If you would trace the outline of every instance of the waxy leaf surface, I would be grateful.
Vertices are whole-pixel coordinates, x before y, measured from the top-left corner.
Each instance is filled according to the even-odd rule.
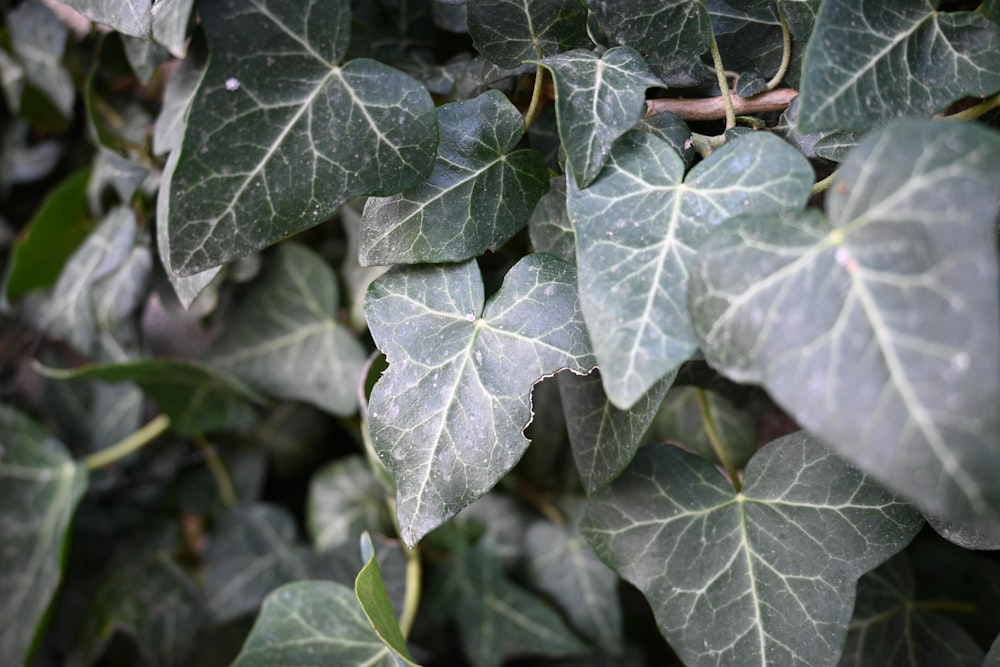
[[[524,123],[520,112],[498,91],[490,91],[474,99],[445,105],[438,110],[441,138],[437,161],[429,178],[415,188],[391,197],[368,199],[363,213],[359,256],[362,266],[465,260],[501,246],[526,224],[538,200],[548,189],[548,171],[541,154],[531,149],[514,150],[524,133]]]
[[[73,462],[64,446],[26,416],[10,407],[0,405],[0,546],[0,654],[13,665],[28,664],[28,653],[50,601],[60,582],[66,534],[73,512],[87,485],[87,470]]]
[[[306,508],[306,523],[316,550],[324,551],[350,544],[353,548],[365,530],[376,531],[383,527],[392,525],[381,497],[381,488],[366,460],[360,456],[351,456],[334,462],[320,469],[311,479]]]
[[[1000,133],[972,125],[910,120],[868,138],[845,162],[827,198],[829,220],[815,210],[778,216],[733,220],[719,227],[700,248],[690,283],[690,309],[707,362],[737,382],[762,384],[796,420],[869,473],[935,516],[957,519],[1000,511],[1000,491],[993,474],[1000,462],[996,441],[1000,420],[1000,343],[995,222],[1000,201]]]
[[[233,663],[233,667],[272,667],[276,665],[364,665],[368,667],[399,667],[389,649],[376,635],[351,589],[343,585],[327,581],[310,581],[288,584],[275,590],[265,599],[260,613],[240,653]]]
[[[208,353],[207,362],[214,367],[236,375],[260,390],[277,397],[308,402],[335,415],[349,415],[357,409],[357,394],[367,353],[350,331],[336,320],[339,298],[336,275],[320,256],[303,246],[284,242],[274,254],[261,277],[228,323],[228,328]]]
[[[533,383],[564,368],[586,373],[594,364],[586,331],[578,308],[573,267],[549,255],[537,254],[525,257],[509,271],[500,290],[485,304],[483,283],[475,262],[439,266],[397,267],[376,280],[369,290],[365,309],[372,336],[389,361],[389,367],[372,391],[369,407],[370,430],[374,446],[396,481],[401,538],[410,545],[491,488],[520,458],[529,442],[521,433],[531,419],[530,396]]]
[[[66,0],[65,4],[69,5],[91,20],[102,24],[122,33],[136,37],[150,37],[152,28],[152,10],[153,0]]]
[[[587,18],[586,8],[577,0],[471,0],[467,3],[467,25],[477,50],[486,58],[504,68],[516,68],[525,61],[546,56],[587,44],[586,22]]]
[[[646,111],[645,92],[648,87],[663,85],[651,72],[639,53],[630,47],[614,47],[599,56],[589,51],[577,50],[548,57],[537,62],[551,71],[556,90],[556,110],[560,137],[567,156],[567,160],[579,188],[586,188],[599,174],[615,140],[634,126]]]
[[[743,492],[737,492],[715,466],[698,456],[669,445],[653,444],[641,448],[631,466],[614,482],[591,499],[581,529],[602,559],[642,591],[651,604],[662,634],[688,667],[739,665],[835,666],[848,628],[857,578],[903,548],[922,526],[920,515],[830,452],[816,439],[800,431],[766,445],[748,464]]]
[[[945,109],[950,103],[967,95],[987,95],[1000,89],[1000,27],[985,17],[972,12],[936,12],[940,0],[909,0],[887,3],[876,0],[831,0],[823,3],[806,53],[801,91],[800,129],[807,132],[826,130],[867,130],[894,118],[932,115]]]
[[[697,246],[715,224],[742,212],[775,212],[804,205],[812,183],[812,168],[799,153],[776,137],[761,132],[728,143],[692,169],[685,179],[682,159],[668,143],[650,134],[631,132],[614,146],[604,172],[590,187],[580,191],[569,181],[568,210],[575,229],[581,305],[600,365],[606,393],[615,406],[627,410],[661,378],[689,358],[698,346],[687,310],[686,293],[689,268]]]
[[[169,190],[169,215],[170,257],[169,267],[185,276],[248,254],[328,218],[346,199],[363,194],[391,194],[413,186],[430,172],[438,137],[433,103],[426,89],[410,77],[381,63],[361,58],[340,66],[347,47],[350,23],[349,2],[340,0],[322,6],[310,1],[311,11],[294,0],[214,0],[198,5],[212,55],[190,109],[189,121]],[[254,35],[255,48],[247,51],[246,35]]]
[[[361,547],[362,557],[365,563],[356,577],[354,587],[356,597],[371,625],[378,636],[393,653],[396,660],[407,665],[414,665],[399,624],[382,576],[370,535],[366,532],[361,535]]]

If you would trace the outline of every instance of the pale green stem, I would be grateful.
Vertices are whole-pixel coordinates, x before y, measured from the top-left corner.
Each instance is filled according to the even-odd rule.
[[[527,130],[540,112],[543,93],[544,77],[545,69],[540,65],[536,65],[536,70],[534,84],[531,101],[525,116],[524,122],[525,130]]]
[[[776,73],[766,85],[766,90],[769,91],[780,85],[787,73],[790,64],[792,48],[792,38],[790,30],[784,18],[779,11],[779,18],[783,36],[782,53],[782,60]]]
[[[702,388],[695,388],[695,394],[707,436],[714,452],[727,473],[736,491],[740,493],[742,486],[738,472],[731,459],[724,443],[716,428],[715,421],[711,414],[711,410],[706,393]]]
[[[969,108],[962,111],[945,117],[947,120],[973,120],[994,109],[1000,108],[1000,93],[996,94]]]
[[[810,196],[815,195],[827,189],[831,185],[837,174],[835,170],[833,173],[817,182],[811,187]]]
[[[83,464],[88,470],[93,471],[112,464],[147,445],[165,432],[170,427],[170,420],[168,416],[161,414],[148,423],[119,442],[92,454],[84,458]]]
[[[239,504],[239,499],[230,475],[218,455],[215,449],[200,433],[194,439],[196,445],[201,451],[207,466],[213,478],[223,504],[228,508],[234,507]]]
[[[726,129],[732,129],[736,124],[736,115],[725,70],[714,32],[710,32],[710,48],[721,94],[723,98],[725,107]]]
[[[404,638],[408,638],[413,626],[419,606],[422,590],[422,565],[419,552],[416,548],[411,548],[401,543],[406,559],[406,586],[403,607],[399,622],[401,631]]]
[[[725,135],[709,136],[696,133],[691,133],[691,139],[692,145],[695,150],[702,158],[706,158],[717,148],[721,146],[725,143]]]

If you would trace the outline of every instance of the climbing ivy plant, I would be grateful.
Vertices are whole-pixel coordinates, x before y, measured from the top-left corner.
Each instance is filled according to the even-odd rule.
[[[3,0],[0,39],[0,253],[0,657],[12,667],[375,665],[731,666],[1000,665],[1000,274],[1000,2],[919,0]]]

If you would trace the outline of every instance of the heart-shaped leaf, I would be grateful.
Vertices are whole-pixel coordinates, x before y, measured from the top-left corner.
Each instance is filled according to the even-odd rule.
[[[653,444],[642,447],[625,473],[591,499],[581,529],[600,557],[646,595],[662,633],[687,666],[724,665],[781,665],[813,667],[836,664],[848,628],[857,578],[904,547],[922,526],[921,516],[831,453],[816,439],[801,431],[773,442],[761,449],[747,466],[743,491],[736,491],[711,463],[670,445]]]
[[[73,462],[64,446],[26,416],[10,407],[0,405],[0,545],[0,625],[0,653],[14,665],[29,664],[29,652],[47,608],[61,578],[66,532],[76,505],[87,487],[87,471]]]
[[[398,492],[398,516],[403,540],[411,545],[488,490],[518,461],[528,444],[522,432],[531,419],[530,396],[533,383],[564,368],[584,373],[595,365],[576,298],[574,267],[549,255],[537,254],[525,257],[508,272],[502,287],[484,306],[483,282],[474,261],[457,265],[397,267],[377,279],[369,290],[365,309],[372,336],[389,361],[389,367],[373,389],[368,409],[373,445],[395,479]]]
[[[364,209],[359,259],[364,266],[391,264],[466,260],[481,254],[488,249],[497,249],[525,226],[538,200],[548,189],[548,171],[541,154],[531,149],[514,150],[524,133],[524,123],[521,115],[501,92],[493,90],[473,99],[442,106],[438,111],[441,139],[437,161],[429,178],[413,189],[391,197],[369,199]]]
[[[950,103],[967,95],[985,95],[1000,89],[1000,26],[975,12],[947,12],[935,11],[941,0],[907,0],[888,4],[874,0],[830,0],[823,3],[806,52],[801,93],[800,129],[807,132],[827,130],[865,130],[894,118],[929,115],[944,110]]]
[[[299,244],[283,243],[271,258],[265,271],[229,322],[227,329],[208,352],[207,361],[212,367],[234,374],[263,391],[281,398],[304,401],[337,415],[347,415],[355,412],[366,352],[350,331],[335,319],[339,302],[337,280],[333,271],[319,255]]]
[[[577,50],[548,57],[537,62],[551,71],[556,90],[556,109],[559,132],[569,165],[579,188],[586,188],[599,174],[615,140],[635,125],[646,111],[645,92],[648,87],[664,85],[651,72],[639,53],[630,47],[614,47],[599,56],[589,51]]]
[[[516,68],[529,59],[539,58],[587,44],[586,22],[587,18],[586,8],[577,0],[472,0],[467,2],[467,25],[477,50],[486,58],[504,68]]]
[[[348,45],[350,17],[349,0],[337,0],[320,12],[305,12],[295,0],[215,0],[199,3],[199,13],[213,54],[190,108],[189,121],[169,190],[169,219],[159,221],[169,227],[171,269],[185,276],[240,257],[325,220],[347,199],[362,194],[390,194],[412,187],[431,170],[438,137],[434,105],[426,89],[410,77],[376,61],[359,59],[340,66]],[[255,49],[246,50],[245,35],[254,35]]]
[[[928,121],[901,122],[867,139],[847,158],[828,197],[829,222],[817,211],[733,220],[719,227],[700,248],[690,283],[690,309],[708,363],[738,382],[762,383],[798,422],[823,438],[836,450],[931,514],[956,519],[1000,511],[1000,490],[992,473],[1000,463],[995,437],[1000,427],[1000,343],[995,224],[1000,198],[1000,134],[979,126]]]
[[[693,168],[685,179],[683,161],[668,143],[650,134],[630,132],[614,146],[603,174],[587,189],[579,190],[569,181],[568,210],[575,229],[581,305],[603,374],[604,388],[613,405],[628,410],[654,383],[686,361],[698,346],[685,304],[689,266],[699,243],[717,223],[741,212],[773,212],[805,205],[813,179],[812,168],[798,152],[773,135],[758,133],[730,142]]]

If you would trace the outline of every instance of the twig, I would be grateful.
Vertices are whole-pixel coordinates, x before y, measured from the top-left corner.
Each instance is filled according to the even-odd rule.
[[[726,115],[726,104],[723,96],[709,98],[691,99],[682,99],[666,98],[647,100],[647,108],[650,113],[657,113],[665,111],[673,112],[685,120],[694,121],[706,121],[724,119]],[[787,108],[792,99],[798,95],[798,91],[790,88],[782,88],[745,98],[734,94],[730,96],[736,115],[750,115],[763,112],[782,111]]]

